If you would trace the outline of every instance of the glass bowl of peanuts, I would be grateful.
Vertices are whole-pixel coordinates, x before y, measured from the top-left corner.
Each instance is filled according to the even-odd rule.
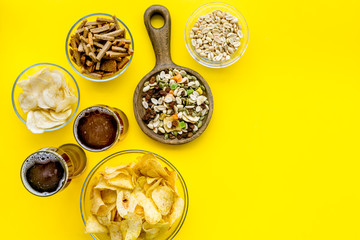
[[[67,36],[65,45],[66,55],[69,62],[75,72],[84,78],[92,81],[99,82],[109,81],[118,77],[127,69],[133,57],[134,51],[134,42],[130,31],[124,23],[114,15],[103,13],[94,13],[85,16],[78,20],[71,28]]]
[[[221,68],[226,67],[236,62],[244,53],[248,45],[249,33],[246,21],[242,14],[234,7],[224,3],[216,2],[203,5],[194,11],[188,20],[185,29],[185,44],[191,56],[202,65],[213,68]]]

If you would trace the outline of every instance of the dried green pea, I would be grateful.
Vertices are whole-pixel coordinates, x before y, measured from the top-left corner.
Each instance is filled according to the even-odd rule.
[[[197,125],[198,129],[199,128],[202,126],[203,122],[200,120]]]
[[[146,81],[144,84],[144,86],[148,86],[149,85],[149,81]]]
[[[166,132],[164,135],[164,139],[168,139],[168,134]]]
[[[203,91],[205,91],[206,90],[204,85],[202,85],[200,86]]]
[[[173,131],[172,134],[176,137],[178,133],[176,132],[178,131]]]
[[[164,86],[164,85],[161,81],[159,84],[160,89],[161,88],[165,87]]]
[[[200,119],[200,120],[204,120],[205,116],[201,116]]]

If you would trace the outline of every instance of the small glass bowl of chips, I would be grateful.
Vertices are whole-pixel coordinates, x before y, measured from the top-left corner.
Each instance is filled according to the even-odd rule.
[[[80,100],[80,93],[78,85],[75,79],[67,70],[60,66],[52,63],[37,63],[27,68],[21,72],[14,83],[12,90],[12,103],[15,113],[24,124],[34,133],[39,133],[57,130],[63,127],[70,122],[75,115],[78,109]],[[29,116],[27,115],[31,112],[36,112],[36,118],[35,115],[31,118],[34,122],[31,124],[27,121]],[[58,101],[59,95],[66,96],[59,100],[72,100],[70,101]],[[39,128],[35,126],[35,121],[41,126],[45,128]],[[45,72],[50,73],[46,76],[40,76],[40,74]],[[32,94],[30,96],[25,94],[25,89]],[[54,76],[49,81],[49,75]],[[61,93],[53,91],[61,91]],[[47,105],[53,105],[50,107]]]
[[[100,161],[89,173],[85,181],[81,192],[80,205],[81,213],[83,221],[86,227],[86,231],[89,232],[88,229],[92,228],[96,231],[97,227],[100,233],[90,233],[94,240],[125,239],[124,233],[120,233],[121,237],[118,236],[111,238],[112,232],[111,227],[126,219],[119,217],[118,206],[118,197],[116,198],[115,215],[114,219],[107,219],[111,224],[107,226],[109,232],[105,233],[100,230],[104,228],[102,224],[100,227],[99,223],[103,224],[104,217],[93,214],[94,204],[98,202],[95,191],[100,190],[98,194],[106,204],[100,207],[110,207],[111,203],[107,202],[110,197],[106,193],[111,192],[113,185],[109,185],[110,181],[106,182],[101,180],[101,177],[107,178],[105,174],[108,170],[112,176],[115,169],[119,169],[125,165],[135,166],[134,170],[144,158],[151,157],[161,165],[162,169],[169,173],[172,172],[176,177],[175,185],[177,190],[178,199],[182,199],[182,209],[173,223],[170,228],[160,229],[164,221],[162,220],[158,223],[152,226],[159,225],[160,234],[149,238],[143,230],[147,220],[145,206],[142,210],[144,214],[141,236],[128,239],[148,239],[165,240],[174,238],[181,228],[187,215],[189,200],[187,188],[184,179],[175,167],[166,159],[156,154],[142,150],[125,150],[113,154]],[[172,209],[166,217],[163,213],[162,219],[170,219],[175,207],[176,203],[174,203]],[[129,205],[128,210],[132,204],[131,198],[125,202]],[[116,190],[119,197],[119,192],[124,191],[124,200],[125,198],[125,189]],[[150,234],[159,230],[152,228]],[[156,198],[150,202],[157,204]],[[135,209],[135,216],[137,213],[139,204]],[[153,164],[149,169],[156,169]],[[108,213],[109,218],[115,214]],[[134,175],[129,178],[133,181]],[[119,182],[120,178],[115,181]],[[119,232],[124,230],[117,230]],[[161,212],[160,208],[157,209]],[[123,176],[122,174],[117,176]]]

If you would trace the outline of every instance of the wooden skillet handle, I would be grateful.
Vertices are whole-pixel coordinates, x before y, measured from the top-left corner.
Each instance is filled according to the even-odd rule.
[[[166,65],[169,64],[173,64],[171,57],[170,50],[170,43],[171,25],[170,14],[167,8],[163,6],[159,5],[152,5],[145,11],[144,16],[144,22],[149,36],[152,43],[156,58],[156,66]],[[164,25],[160,28],[154,28],[151,24],[151,17],[156,14],[161,15],[164,19]]]

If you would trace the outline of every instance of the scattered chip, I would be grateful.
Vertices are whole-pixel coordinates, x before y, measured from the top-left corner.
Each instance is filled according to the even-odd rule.
[[[100,172],[99,179],[95,178],[95,184],[93,184],[91,198],[92,203],[91,208],[91,215],[88,220],[86,231],[90,233],[103,233],[105,228],[112,240],[150,240],[155,239],[167,232],[174,223],[181,217],[184,207],[184,200],[178,196],[176,185],[177,174],[163,167],[153,154],[146,154],[135,164],[123,165],[115,167],[106,167],[104,171]]]

